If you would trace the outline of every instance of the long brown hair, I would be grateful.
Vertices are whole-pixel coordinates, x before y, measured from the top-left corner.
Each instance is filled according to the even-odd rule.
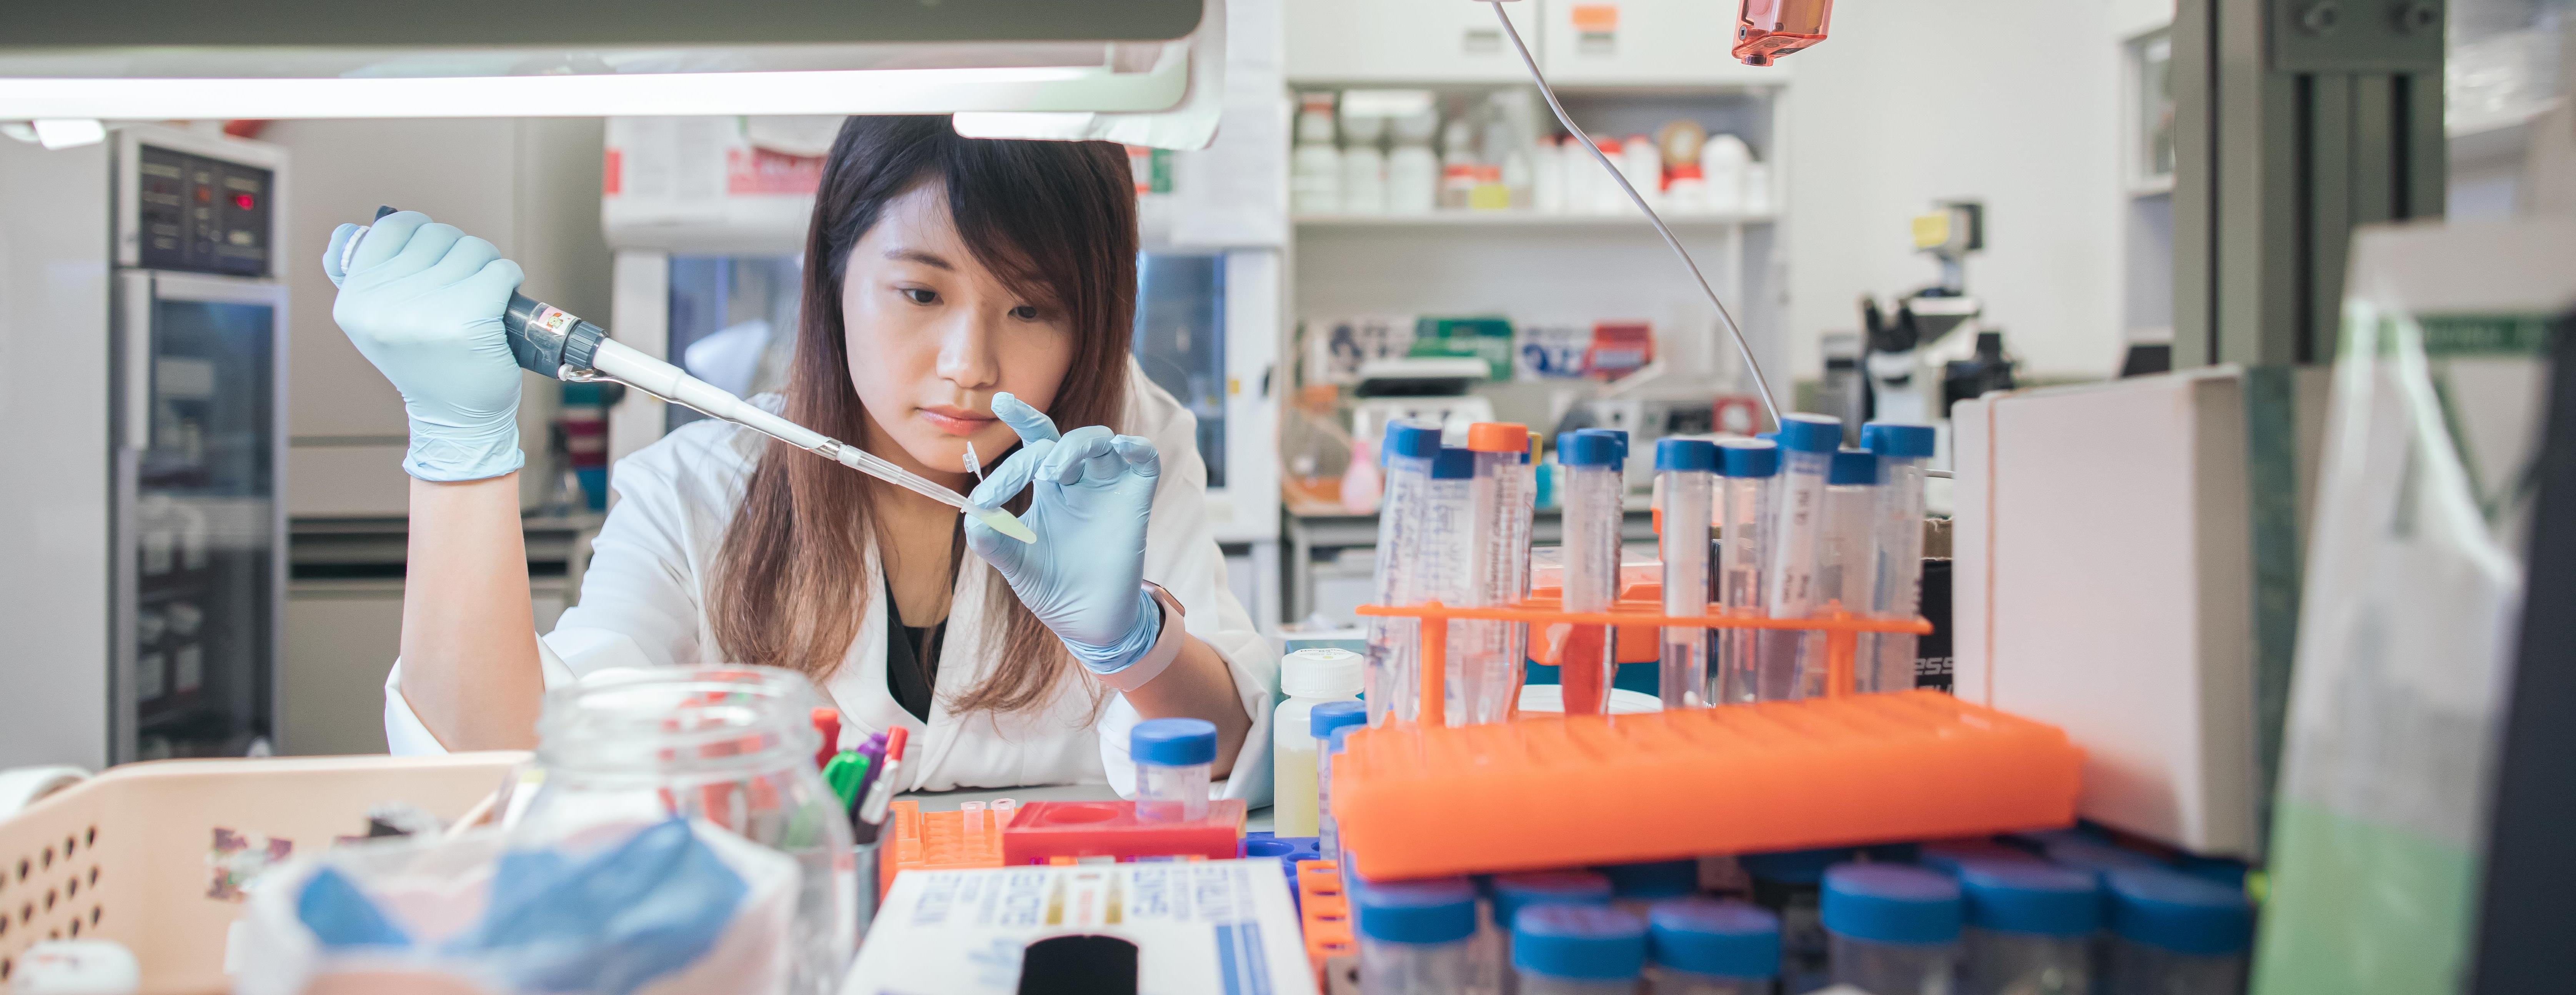
[[[847,257],[893,199],[925,183],[941,183],[956,229],[977,260],[1019,292],[1062,309],[1076,339],[1075,354],[1047,413],[1061,426],[1118,425],[1124,411],[1138,250],[1132,180],[1124,150],[1115,144],[973,139],[956,136],[946,117],[858,116],[846,120],[827,158],[806,243],[799,333],[786,392],[786,417],[835,437],[859,443],[866,431],[863,407],[850,378],[842,299]],[[874,506],[886,485],[773,441],[759,462],[723,541],[707,594],[713,632],[731,660],[798,669],[820,682],[838,668],[859,631],[871,591],[863,572],[874,532]],[[1056,639],[997,577],[987,614],[1006,620],[999,665],[985,681],[949,703],[954,712],[1017,712],[1048,704],[1075,665]]]

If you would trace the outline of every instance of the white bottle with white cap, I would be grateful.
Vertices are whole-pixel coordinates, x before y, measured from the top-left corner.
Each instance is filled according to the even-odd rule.
[[[1308,729],[1311,709],[1329,701],[1357,701],[1364,685],[1364,659],[1354,651],[1332,648],[1307,648],[1286,654],[1281,660],[1281,691],[1286,697],[1274,712],[1274,779],[1273,834],[1279,837],[1316,836],[1319,832],[1317,789],[1317,742]]]

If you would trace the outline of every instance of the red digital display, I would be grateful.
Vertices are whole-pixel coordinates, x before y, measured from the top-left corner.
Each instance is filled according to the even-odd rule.
[[[232,195],[232,205],[238,209],[246,211],[252,209],[255,202],[252,194],[245,192],[237,192]]]

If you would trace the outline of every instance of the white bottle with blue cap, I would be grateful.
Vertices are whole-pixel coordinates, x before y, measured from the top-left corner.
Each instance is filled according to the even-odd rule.
[[[1506,995],[1514,995],[1519,985],[1513,959],[1513,925],[1523,911],[1550,904],[1605,906],[1611,901],[1612,887],[1608,877],[1597,872],[1565,870],[1515,873],[1495,876],[1489,882],[1485,921],[1481,932],[1492,972],[1484,976],[1495,990]]]
[[[1363,884],[1353,890],[1362,989],[1370,995],[1453,995],[1471,990],[1470,942],[1476,931],[1475,889],[1463,877]]]
[[[1646,958],[1646,923],[1633,912],[1608,907],[1549,904],[1524,909],[1515,916],[1512,933],[1512,961],[1519,995],[1633,995],[1638,986]]]
[[[1829,868],[1824,877],[1821,917],[1827,936],[1830,981],[1849,985],[1874,995],[1950,995],[1957,969],[1962,912],[1959,886],[1955,880],[1938,872],[1911,865],[1846,863]]]
[[[1440,447],[1440,429],[1435,425],[1398,418],[1387,426],[1383,448],[1387,479],[1385,500],[1381,503],[1374,585],[1376,603],[1390,605],[1414,604],[1426,599],[1422,583],[1424,511],[1430,496],[1432,467]],[[1418,651],[1418,622],[1408,617],[1379,617],[1371,620],[1365,673],[1366,697],[1371,725],[1383,724],[1394,706],[1411,696],[1408,686],[1418,687],[1418,673],[1413,669]]]
[[[1856,617],[1870,616],[1875,586],[1879,461],[1873,454],[1861,449],[1840,449],[1829,460],[1817,571],[1818,615],[1836,607]],[[1828,669],[1828,633],[1808,632],[1800,677],[1803,694],[1811,696],[1825,694]],[[1901,687],[1882,683],[1874,672],[1862,670],[1859,640],[1854,640],[1854,691],[1869,692],[1907,689],[1912,687],[1912,671],[1908,668]]]
[[[2124,869],[2105,873],[2113,938],[2106,970],[2108,995],[2158,995],[2185,991],[2196,995],[2240,995],[2246,988],[2247,953],[2253,934],[2253,911],[2240,890],[2163,869]]]
[[[2095,873],[2026,859],[1968,859],[1956,863],[1965,912],[1963,995],[2090,995],[2093,939],[2100,928],[2102,901]]]
[[[1771,558],[1765,584],[1772,618],[1809,618],[1822,602],[1817,576],[1821,552],[1825,494],[1833,455],[1841,446],[1841,423],[1828,415],[1796,414],[1783,416],[1777,441],[1782,455],[1778,482],[1775,486]],[[1821,674],[1811,687],[1803,678],[1801,664],[1807,633],[1799,630],[1764,630],[1759,636],[1759,700],[1795,700],[1822,692]]]
[[[1781,948],[1779,917],[1748,903],[1689,897],[1657,903],[1648,911],[1649,937],[1648,995],[1770,995],[1779,972]]]
[[[1731,613],[1769,614],[1765,581],[1773,522],[1772,500],[1781,460],[1777,443],[1759,439],[1728,439],[1718,443],[1720,476],[1717,600]],[[1760,629],[1719,629],[1717,635],[1713,700],[1721,705],[1758,701],[1756,650]]]
[[[1284,699],[1273,712],[1274,804],[1272,810],[1274,834],[1281,837],[1318,836],[1317,740],[1309,730],[1312,708],[1339,700],[1357,704],[1363,681],[1363,657],[1345,649],[1312,646],[1285,654],[1280,664],[1280,688]]]
[[[1332,811],[1332,774],[1333,758],[1343,746],[1343,733],[1352,728],[1365,727],[1368,718],[1366,708],[1362,703],[1353,701],[1335,701],[1316,706],[1309,711],[1308,730],[1315,740],[1318,832],[1322,859],[1339,863],[1342,859],[1339,844],[1338,825]]]
[[[1912,619],[1919,616],[1923,562],[1926,470],[1937,446],[1937,435],[1930,426],[1873,422],[1863,425],[1862,446],[1877,455],[1880,464],[1878,564],[1872,612],[1881,618]],[[1881,685],[1901,682],[1910,687],[1916,670],[1919,637],[1910,633],[1865,634],[1855,672],[1878,674]]]
[[[1674,617],[1705,615],[1711,602],[1711,531],[1717,447],[1708,440],[1669,438],[1656,442],[1657,489],[1662,496],[1659,536],[1664,613]],[[1709,683],[1711,628],[1670,627],[1663,630],[1660,653],[1659,696],[1665,710],[1706,707],[1713,703]]]
[[[1137,774],[1135,809],[1139,820],[1182,822],[1205,819],[1209,808],[1212,764],[1216,754],[1216,727],[1209,721],[1192,718],[1167,718],[1142,721],[1132,729],[1130,747]]]

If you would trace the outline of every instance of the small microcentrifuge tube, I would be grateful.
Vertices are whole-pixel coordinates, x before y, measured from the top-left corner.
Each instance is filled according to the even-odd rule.
[[[982,801],[965,801],[960,804],[960,811],[963,816],[965,834],[971,837],[984,835],[986,825],[986,803]]]
[[[996,829],[1007,828],[1016,812],[1017,802],[1010,798],[1001,798],[990,802],[990,811],[993,824]]]

